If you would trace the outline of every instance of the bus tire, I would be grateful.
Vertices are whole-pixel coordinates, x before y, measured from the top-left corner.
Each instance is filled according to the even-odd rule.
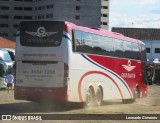
[[[87,107],[91,107],[95,105],[95,96],[94,91],[92,87],[89,87],[86,93],[86,100],[85,104]]]
[[[103,94],[102,87],[98,87],[96,91],[96,95],[95,93],[96,99],[96,104],[97,106],[101,106],[103,101]]]

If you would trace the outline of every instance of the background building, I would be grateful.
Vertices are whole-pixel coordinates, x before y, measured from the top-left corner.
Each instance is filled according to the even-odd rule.
[[[108,29],[109,15],[109,0],[0,0],[0,36],[13,40],[15,40],[15,37],[18,25],[19,25],[20,21],[25,20],[64,20],[72,22],[76,24],[90,27],[94,27]]]
[[[113,32],[117,32],[129,37],[133,38],[138,39],[144,42],[146,46],[147,57],[151,62],[155,59],[159,59],[160,61],[160,29],[143,28],[123,28],[113,27],[112,30]]]

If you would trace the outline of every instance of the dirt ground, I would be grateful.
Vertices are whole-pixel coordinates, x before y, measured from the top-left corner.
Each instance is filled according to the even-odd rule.
[[[41,105],[37,103],[23,100],[15,100],[14,97],[14,92],[10,90],[9,95],[7,91],[8,90],[0,90],[0,113],[1,115],[6,114],[18,114],[16,113],[23,114],[76,114],[71,117],[71,119],[75,117],[84,116],[79,114],[86,114],[88,119],[89,120],[83,120],[83,118],[80,120],[52,120],[38,121],[39,123],[43,122],[44,123],[54,122],[58,123],[63,122],[77,122],[75,123],[85,122],[89,123],[93,122],[100,123],[98,122],[112,123],[110,122],[119,123],[129,123],[127,122],[134,123],[142,122],[147,123],[152,123],[152,122],[156,123],[160,122],[160,120],[112,120],[108,120],[105,118],[102,120],[95,120],[97,115],[98,116],[105,114],[125,114],[123,115],[130,114],[140,114],[138,115],[144,114],[148,115],[149,114],[154,116],[154,114],[160,114],[160,86],[158,85],[152,85],[148,86],[148,94],[147,98],[137,99],[135,103],[131,104],[124,104],[123,105],[121,101],[113,101],[105,102],[102,106],[98,107],[88,108],[81,106],[83,105],[75,104],[69,104],[61,106],[45,105]],[[18,121],[2,121],[5,123],[16,122],[20,122]],[[95,114],[93,119],[93,116],[88,114]],[[28,121],[31,122],[37,122],[35,121]],[[26,121],[20,121],[23,122],[28,122]]]

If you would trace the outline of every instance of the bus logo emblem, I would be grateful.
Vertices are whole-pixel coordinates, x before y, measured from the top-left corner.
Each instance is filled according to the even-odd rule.
[[[26,33],[33,36],[42,37],[53,35],[57,33],[58,32],[46,32],[46,29],[43,27],[39,27],[37,30],[37,32],[31,32],[25,31]]]
[[[129,59],[127,65],[122,65],[124,69],[128,71],[129,72],[136,68],[136,66],[131,66],[131,61]]]

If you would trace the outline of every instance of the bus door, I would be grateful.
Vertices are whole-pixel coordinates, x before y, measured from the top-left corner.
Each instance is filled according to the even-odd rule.
[[[147,66],[147,59],[146,54],[145,45],[141,43],[140,45],[141,49],[141,53],[142,67],[142,71],[143,83],[146,84],[147,84],[147,70],[146,72]]]

